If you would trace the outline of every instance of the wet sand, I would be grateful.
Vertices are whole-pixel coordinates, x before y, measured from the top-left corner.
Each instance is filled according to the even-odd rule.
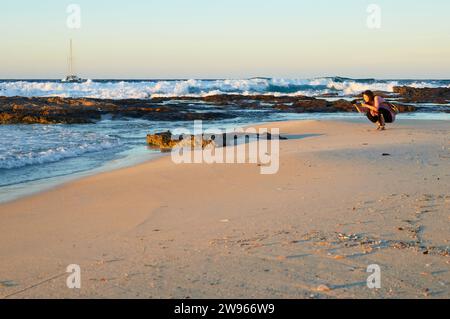
[[[17,298],[450,298],[450,143],[450,125],[444,121],[421,121],[403,120],[383,132],[377,132],[371,124],[357,121],[297,121],[266,124],[262,127],[277,127],[290,140],[280,141],[280,171],[273,175],[261,175],[258,164],[189,164],[175,165],[168,156],[132,167],[87,177],[23,199],[0,205],[0,297]],[[81,265],[82,289],[67,289],[65,268],[70,264]],[[381,289],[368,289],[366,282],[368,265],[379,264],[381,271]]]

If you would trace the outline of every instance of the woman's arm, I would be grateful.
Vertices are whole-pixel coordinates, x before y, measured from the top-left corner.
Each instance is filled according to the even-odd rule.
[[[365,113],[363,112],[362,111],[357,103],[353,104],[359,113]]]
[[[370,105],[368,104],[362,103],[361,106],[371,110],[375,112],[378,112],[378,108]]]

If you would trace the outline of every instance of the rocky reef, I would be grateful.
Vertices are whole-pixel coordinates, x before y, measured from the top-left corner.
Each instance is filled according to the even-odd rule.
[[[402,102],[409,103],[425,103],[446,104],[450,104],[450,88],[417,88],[405,86],[400,87],[394,87],[394,93],[399,94]]]
[[[31,124],[35,123],[40,124],[53,124],[57,123],[66,124],[76,124],[93,123],[100,120],[106,116],[112,119],[125,118],[139,118],[164,121],[205,120],[233,118],[233,116],[219,112],[200,113],[195,109],[184,109],[180,108],[175,105],[154,102],[153,100],[108,100],[79,98],[79,99],[55,97],[44,98],[10,97],[0,97],[0,124],[15,124],[22,123]]]
[[[227,95],[223,94],[200,97],[160,97],[148,99],[125,99],[121,100],[78,98],[46,97],[0,97],[0,124],[17,124],[21,123],[32,124],[53,124],[57,123],[70,124],[94,123],[105,118],[115,119],[128,118],[137,118],[158,121],[219,120],[237,118],[246,110],[258,110],[276,113],[317,113],[356,112],[350,101],[331,96],[327,99],[303,96],[243,95]],[[380,94],[388,98],[396,98],[395,102],[401,112],[413,112],[422,108],[412,105],[408,103],[436,103],[447,104],[450,99],[450,89],[446,88],[428,89],[420,89],[408,87],[396,87],[393,92],[380,92]],[[448,111],[448,105],[443,110]],[[434,111],[428,107],[427,111]]]
[[[239,132],[223,133],[219,136],[215,135],[208,135],[204,134],[200,136],[191,135],[187,136],[174,136],[171,131],[167,131],[154,134],[147,134],[147,144],[152,148],[158,149],[165,152],[177,147],[205,148],[211,145],[214,147],[225,147],[234,145],[238,143],[238,139],[244,140],[247,144],[251,140],[273,140],[271,139],[287,140],[288,138],[280,135],[274,136],[268,132],[264,134],[238,133]]]

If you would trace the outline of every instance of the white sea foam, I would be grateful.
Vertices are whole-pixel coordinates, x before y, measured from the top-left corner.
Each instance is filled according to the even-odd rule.
[[[263,94],[286,95],[305,95],[314,96],[327,93],[337,93],[341,95],[354,95],[368,89],[392,92],[394,86],[401,85],[407,85],[415,87],[450,87],[449,82],[433,81],[370,81],[334,78],[296,79],[276,79],[255,78],[249,79],[203,80],[173,80],[151,81],[116,81],[102,82],[89,80],[84,83],[65,83],[45,81],[6,81],[0,82],[0,95],[9,96],[20,96],[35,97],[50,96],[75,97],[84,97],[108,99],[114,99],[162,97],[191,96],[205,96],[215,94],[242,94],[246,95]]]
[[[76,157],[88,152],[99,151],[113,147],[113,144],[107,142],[102,144],[94,145],[83,144],[76,147],[56,147],[58,148],[37,152],[31,152],[19,154],[15,153],[8,153],[0,155],[0,168],[5,168],[7,169],[23,167],[29,165],[43,164],[47,163],[56,162],[66,158]]]
[[[76,157],[88,153],[97,152],[102,151],[120,146],[120,140],[103,134],[75,131],[56,126],[54,127],[47,126],[37,127],[22,128],[14,127],[2,127],[0,139],[0,169],[6,169],[19,168],[31,165],[50,163],[59,161],[63,159]]]

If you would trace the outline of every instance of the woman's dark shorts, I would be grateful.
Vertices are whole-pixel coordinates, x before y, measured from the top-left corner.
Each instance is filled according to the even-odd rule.
[[[393,118],[391,112],[388,110],[383,108],[379,108],[379,113],[383,114],[384,119],[386,123],[391,123],[393,122]],[[379,120],[379,115],[375,115],[375,116],[370,113],[370,112],[371,111],[367,112],[367,116],[370,121],[374,123],[377,123]]]

